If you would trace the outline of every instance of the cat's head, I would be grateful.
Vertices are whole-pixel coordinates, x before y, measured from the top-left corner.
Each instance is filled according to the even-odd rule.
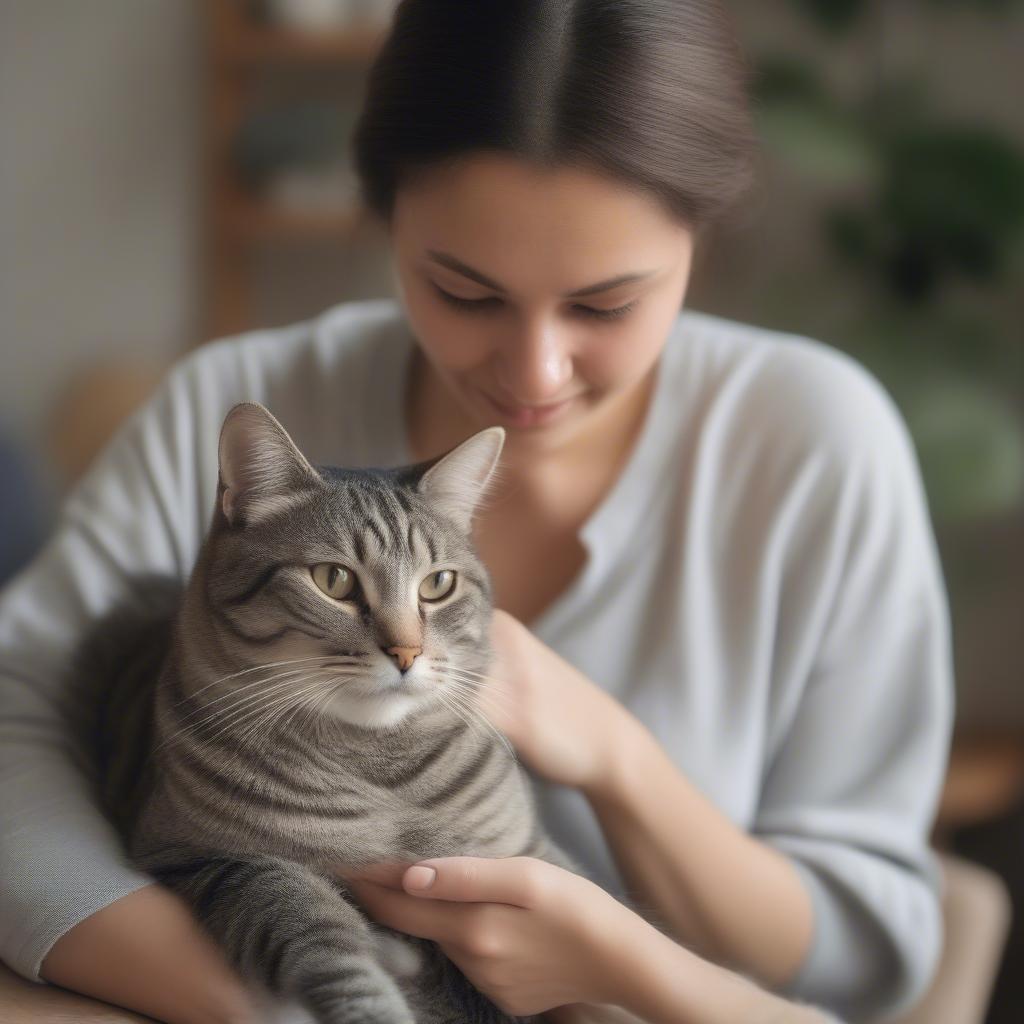
[[[474,695],[490,663],[491,584],[471,541],[472,518],[495,472],[505,437],[502,427],[486,428],[441,457],[413,466],[390,469],[346,469],[312,466],[275,418],[259,403],[242,403],[228,412],[220,436],[217,508],[202,564],[212,641],[231,652],[239,664],[273,666],[240,673],[236,682],[300,716],[325,716],[369,728],[391,728],[425,710],[459,712]]]

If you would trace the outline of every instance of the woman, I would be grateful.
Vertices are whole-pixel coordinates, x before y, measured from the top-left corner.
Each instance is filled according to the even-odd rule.
[[[809,1012],[765,989],[863,1021],[910,1004],[928,985],[941,943],[937,868],[926,842],[945,767],[951,716],[950,656],[944,592],[911,445],[890,401],[861,369],[821,345],[681,310],[697,243],[748,187],[754,161],[743,66],[729,21],[717,2],[576,0],[406,0],[373,72],[355,145],[364,195],[391,237],[401,300],[346,304],[309,323],[211,345],[180,363],[154,400],[121,433],[68,504],[57,538],[3,599],[4,820],[19,822],[5,837],[0,952],[16,969],[174,1021],[245,1019],[237,982],[172,895],[120,862],[116,842],[63,752],[47,699],[78,635],[142,572],[188,574],[212,506],[217,476],[211,439],[230,405],[247,398],[268,404],[313,462],[382,465],[429,459],[494,422],[507,428],[503,475],[473,535],[495,582],[499,689],[486,710],[534,772],[547,828],[601,886],[525,859],[488,863],[457,858],[357,882],[370,913],[393,926],[439,940],[482,990],[518,1013],[609,1002],[653,1021],[799,1020]],[[617,900],[628,895],[677,945]],[[437,887],[421,896],[414,883],[432,865]]]

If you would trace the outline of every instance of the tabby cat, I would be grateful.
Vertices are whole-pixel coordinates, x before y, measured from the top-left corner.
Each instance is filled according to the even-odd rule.
[[[512,1020],[475,990],[435,944],[377,926],[363,913],[336,869],[451,855],[537,857],[580,871],[541,831],[527,778],[508,744],[474,706],[490,663],[491,585],[470,538],[471,519],[498,464],[504,430],[486,428],[437,460],[395,469],[313,468],[274,417],[258,403],[242,403],[228,413],[220,435],[217,503],[209,532],[184,592],[140,580],[130,657],[123,626],[106,622],[83,653],[77,692],[91,707],[90,753],[105,806],[121,830],[133,862],[182,895],[240,973],[281,1000],[301,1005],[317,1024],[486,1024]],[[143,629],[138,610],[148,603],[153,608]]]

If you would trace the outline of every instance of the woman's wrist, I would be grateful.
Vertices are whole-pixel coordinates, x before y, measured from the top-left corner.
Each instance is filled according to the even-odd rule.
[[[652,738],[644,725],[623,706],[616,704],[610,711],[604,728],[601,732],[600,749],[594,757],[592,767],[586,779],[579,788],[593,807],[599,804],[614,804],[628,799],[631,784],[629,766],[635,757],[635,751]]]
[[[653,982],[661,986],[664,981],[664,968],[673,966],[666,963],[668,956],[660,940],[671,943],[644,919],[603,890],[599,890],[601,897],[598,911],[590,920],[591,943],[594,953],[594,989],[588,996],[588,1002],[616,1006],[639,1015],[641,1007],[646,1008],[645,992]],[[652,958],[656,962],[652,969]]]
[[[609,979],[613,979],[613,991],[607,1000],[650,1024],[745,1024],[827,1024],[826,1016],[812,1007],[792,1003],[763,989],[742,975],[708,961],[673,941],[627,908],[622,908],[633,920],[624,922],[610,937]]]

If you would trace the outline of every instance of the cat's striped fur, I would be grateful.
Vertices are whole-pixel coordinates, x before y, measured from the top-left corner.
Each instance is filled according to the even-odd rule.
[[[218,499],[212,526],[178,606],[170,638],[158,612],[148,632],[134,631],[135,652],[122,645],[116,672],[104,668],[98,689],[79,688],[103,715],[97,737],[106,804],[123,831],[134,861],[185,897],[240,972],[304,1006],[321,1024],[466,1024],[510,1019],[475,991],[433,943],[400,935],[368,921],[335,869],[450,855],[539,857],[579,870],[543,835],[526,778],[506,741],[472,707],[490,665],[491,582],[469,539],[471,520],[498,462],[504,434],[498,427],[483,431],[437,460],[392,470],[312,468],[267,410],[248,402],[228,413],[221,435]],[[352,570],[356,586],[344,600],[327,595],[315,581],[310,567],[324,563]],[[453,590],[438,598],[431,589],[445,569],[455,573]]]

